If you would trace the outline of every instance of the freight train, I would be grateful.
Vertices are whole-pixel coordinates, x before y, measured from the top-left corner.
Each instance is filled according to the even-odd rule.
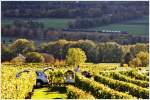
[[[119,31],[105,30],[98,30],[84,29],[62,29],[62,31],[73,32],[93,32],[106,33],[115,33],[124,34],[128,34],[128,32],[126,31]]]

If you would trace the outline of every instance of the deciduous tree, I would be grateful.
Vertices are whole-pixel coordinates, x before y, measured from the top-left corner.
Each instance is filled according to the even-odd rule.
[[[79,48],[70,48],[67,53],[66,62],[66,64],[75,66],[83,64],[86,60],[86,56],[83,50]]]

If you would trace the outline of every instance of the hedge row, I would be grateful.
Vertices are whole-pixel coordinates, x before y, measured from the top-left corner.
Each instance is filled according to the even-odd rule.
[[[85,77],[80,74],[76,74],[75,81],[76,79],[76,86],[88,92],[89,92],[95,97],[99,99],[103,99],[101,98],[106,99],[129,99],[134,98],[134,97],[125,93],[119,92],[110,88],[107,87],[103,84],[101,84],[91,79],[89,79]]]
[[[140,86],[145,88],[149,87],[149,82],[140,80],[137,80],[133,78],[128,77],[119,73],[116,72],[114,73],[114,72],[110,74],[112,75],[114,79],[119,79],[117,80],[128,82],[133,83]]]
[[[1,99],[24,99],[28,97],[30,97],[30,93],[32,92],[33,88],[36,83],[36,76],[35,72],[29,71],[31,72],[25,73],[24,74],[23,71],[22,67],[14,67],[7,65],[2,65],[1,74],[2,72],[1,81]],[[16,77],[16,75],[18,72],[23,72],[18,75],[20,76],[18,77]]]
[[[47,75],[50,83],[64,83],[64,75],[65,71],[61,69],[56,70],[58,69],[54,69],[53,71],[49,70],[45,72]]]
[[[124,92],[128,92],[130,94],[139,98],[141,98],[148,99],[149,97],[149,90],[145,88],[140,87],[134,84],[121,81],[112,79],[101,75],[96,75],[95,77],[94,75],[94,80],[100,82],[109,86],[109,87],[118,91]]]
[[[132,83],[145,88],[149,87],[149,82],[135,79],[133,78],[131,78],[125,75],[123,75],[118,72],[104,72],[106,73],[102,72],[104,73],[99,73],[101,74],[112,78],[115,79],[122,81],[123,81],[127,82]]]
[[[141,74],[133,70],[129,71],[120,71],[120,73],[131,77],[137,79],[147,81],[149,81],[149,77],[143,74]]]
[[[93,96],[87,93],[82,90],[71,85],[68,85],[67,88],[67,95],[69,99],[95,99]]]

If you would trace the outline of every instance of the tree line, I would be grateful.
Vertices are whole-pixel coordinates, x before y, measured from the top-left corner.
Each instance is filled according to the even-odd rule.
[[[120,45],[115,42],[97,43],[94,42],[89,40],[82,40],[74,41],[60,40],[52,42],[44,43],[40,43],[42,44],[38,47],[39,48],[35,47],[34,42],[24,39],[19,39],[15,41],[11,44],[12,45],[6,46],[2,44],[2,53],[1,57],[2,62],[5,61],[11,61],[13,58],[18,56],[18,54],[21,54],[27,57],[28,57],[28,61],[36,61],[35,58],[38,59],[39,62],[44,60],[41,57],[45,54],[45,56],[49,57],[49,59],[54,59],[65,60],[66,58],[67,53],[70,48],[79,48],[84,51],[87,59],[86,62],[101,63],[112,63],[131,64],[138,63],[138,65],[147,66],[148,62],[147,63],[148,59],[149,45],[147,44],[142,44],[138,43],[134,45]],[[51,57],[49,56],[47,55],[51,55]],[[144,61],[144,63],[141,62]]]
[[[134,19],[142,18],[142,17],[147,15],[148,17],[149,12],[148,7],[149,9],[149,5],[148,2],[131,2],[133,1],[127,2],[102,2],[104,1],[98,2],[73,2],[12,2],[8,1],[10,2],[2,2],[2,18],[8,17],[29,18],[71,18],[75,19],[75,21],[69,22],[68,25],[69,28],[74,29],[87,28],[99,26],[108,24],[113,23],[115,23],[127,20]]]
[[[147,36],[139,36],[127,34],[115,33],[104,33],[98,32],[100,33],[94,32],[80,32],[64,31],[60,29],[45,28],[43,23],[39,22],[36,22],[31,20],[25,21],[20,20],[16,20],[10,25],[6,25],[2,26],[1,30],[2,36],[17,37],[22,38],[22,37],[30,39],[43,39],[49,41],[55,41],[60,39],[73,40],[82,40],[80,39],[87,40],[85,39],[91,40],[97,42],[117,42],[119,44],[134,44],[138,42],[139,43],[148,43],[148,39],[149,40]],[[5,43],[5,41],[2,42]]]
[[[12,24],[7,24],[2,26],[2,36],[19,37],[17,36],[24,37],[28,38],[28,37],[32,38],[37,37],[35,38],[40,37],[41,37],[41,32],[43,31],[44,25],[44,24],[40,22],[36,22],[31,20],[26,21],[20,20],[14,20]]]
[[[52,2],[48,1],[42,2],[38,1],[36,2],[30,1],[24,2],[20,1],[20,2],[3,1],[2,4],[2,16],[5,17],[14,17],[39,18],[43,17],[52,18],[74,18],[78,17],[83,18],[95,18],[100,17],[106,14],[109,14],[116,15],[116,17],[124,18],[125,16],[128,18],[132,17],[133,18],[132,16],[136,16],[133,14],[140,15],[147,14],[148,16],[148,2],[144,1],[145,2],[141,2],[135,1],[137,2],[132,1],[128,2],[109,2],[99,1],[81,2],[69,1],[71,2],[64,1],[62,2],[58,1]],[[119,16],[122,15],[123,13],[123,16]]]
[[[116,23],[128,20],[137,19],[142,18],[143,16],[143,14],[138,13],[140,12],[133,11],[132,14],[127,14],[127,12],[123,12],[116,14],[107,14],[100,16],[102,17],[96,18],[76,18],[75,21],[70,22],[68,23],[68,27],[71,29],[83,29],[95,27],[102,26],[114,23]]]

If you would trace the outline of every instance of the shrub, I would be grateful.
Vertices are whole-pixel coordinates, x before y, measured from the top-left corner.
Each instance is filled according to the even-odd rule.
[[[6,45],[1,44],[1,60],[2,62],[6,61],[10,61],[12,59],[16,56],[10,49],[11,48],[4,46]]]
[[[132,67],[141,67],[142,65],[141,64],[141,60],[139,58],[135,58],[129,62],[129,65]]]
[[[18,54],[21,53],[22,54],[36,50],[35,49],[35,47],[33,42],[26,39],[19,39],[15,41],[14,41],[12,45],[11,44],[11,49],[14,53]]]
[[[50,70],[47,70],[45,73],[47,74],[49,81],[49,82],[54,83],[64,83],[64,75],[65,71],[63,70],[59,70],[61,69],[57,70],[55,69],[54,71]]]
[[[26,58],[26,62],[28,62],[31,63],[29,62],[36,63],[43,62],[44,61],[44,57],[39,53],[35,52],[29,52],[28,54],[27,52]]]
[[[18,57],[13,58],[10,62],[16,64],[20,63],[24,63],[25,61],[26,60],[22,58],[18,56]]]
[[[2,67],[1,72],[3,73],[1,77],[1,99],[24,99],[29,96],[29,93],[31,93],[33,89],[33,87],[36,83],[36,76],[35,72],[31,71],[28,73],[24,73],[20,74],[20,77],[16,78],[16,73],[20,72],[22,70],[23,66],[17,65],[15,66],[12,64],[8,65],[2,65]]]
[[[145,88],[149,86],[149,82],[145,81],[143,81],[132,78],[129,77],[121,74],[118,72],[107,72],[110,74],[104,73],[102,74],[112,78],[115,79],[122,81],[123,81],[127,82],[132,83]],[[107,74],[108,75],[106,75],[106,74]]]
[[[64,67],[65,65],[65,61],[61,60],[55,59],[54,66],[57,67]]]
[[[140,51],[137,55],[136,53],[136,57],[132,60],[129,62],[130,66],[135,67],[147,67],[149,63],[149,56],[148,52],[146,52]]]
[[[148,52],[144,52],[142,51],[140,52],[135,56],[141,60],[141,66],[144,67],[148,66],[149,62],[149,56]]]
[[[141,74],[135,71],[135,70],[132,70],[128,71],[120,71],[121,74],[127,75],[133,78],[146,81],[149,81],[149,77],[143,74]]]
[[[49,63],[53,64],[55,60],[55,58],[53,57],[54,56],[46,53],[42,53],[43,58],[44,56],[44,61],[45,63]]]
[[[108,85],[109,87],[114,89],[118,91],[127,92],[132,95],[137,97],[140,98],[148,99],[149,97],[149,90],[145,88],[140,87],[134,84],[121,81],[112,79],[101,75],[96,75],[95,77],[94,75],[94,80],[95,80],[101,83]]]
[[[69,99],[93,99],[95,98],[91,95],[85,92],[80,89],[70,85],[68,86],[67,87],[67,95]]]
[[[99,99],[103,98],[106,99],[122,99],[120,98],[124,99],[131,98],[129,99],[133,98],[134,98],[134,97],[125,93],[119,92],[108,87],[107,87],[103,84],[101,84],[97,82],[87,78],[79,74],[78,75],[77,73],[75,78],[77,87],[78,87],[89,92],[91,92],[91,94],[95,97]]]
[[[123,64],[123,67],[128,68],[128,64]]]

